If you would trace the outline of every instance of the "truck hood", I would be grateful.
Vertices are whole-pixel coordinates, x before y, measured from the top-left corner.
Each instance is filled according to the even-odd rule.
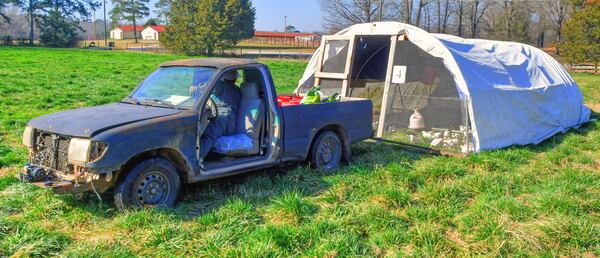
[[[128,124],[154,118],[162,117],[176,114],[182,111],[172,108],[155,107],[129,104],[127,103],[114,103],[110,104],[92,107],[75,109],[51,114],[32,119],[28,124],[34,128],[63,135],[87,138],[89,138],[103,131]]]

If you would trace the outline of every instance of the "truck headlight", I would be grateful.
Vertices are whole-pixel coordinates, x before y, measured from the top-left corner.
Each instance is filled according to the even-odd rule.
[[[68,151],[68,159],[71,163],[71,161],[78,162],[88,162],[90,158],[91,142],[92,141],[88,139],[72,138],[70,141]]]
[[[102,157],[107,148],[107,144],[100,142],[94,142],[89,139],[73,138],[70,141],[68,151],[68,158],[69,162],[82,163],[87,162],[94,161]]]
[[[34,144],[32,143],[34,142],[33,137],[33,131],[34,131],[32,127],[28,125],[25,129],[23,133],[22,143],[27,147],[30,148],[32,148]]]

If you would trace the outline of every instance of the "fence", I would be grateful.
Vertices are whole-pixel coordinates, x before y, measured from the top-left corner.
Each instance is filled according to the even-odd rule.
[[[292,59],[309,59],[315,51],[314,49],[300,49],[296,48],[282,49],[249,48],[247,47],[236,47],[238,48],[228,49],[214,54],[221,56],[255,58],[269,58]],[[173,53],[173,52],[165,48],[159,43],[124,43],[120,44],[116,44],[112,50],[149,53]]]
[[[319,47],[321,40],[317,38],[313,39],[305,39],[290,37],[255,37],[243,40],[239,43],[242,45],[254,45],[285,46],[308,48],[315,49]]]
[[[571,63],[567,64],[567,69],[574,72],[585,72],[597,74],[600,74],[600,64],[598,63],[593,63],[587,62],[585,63],[581,63],[575,64]]]
[[[9,36],[0,36],[0,45],[7,46],[20,46],[29,45],[29,39],[27,38],[16,38],[16,39]],[[37,44],[37,40],[33,42]]]

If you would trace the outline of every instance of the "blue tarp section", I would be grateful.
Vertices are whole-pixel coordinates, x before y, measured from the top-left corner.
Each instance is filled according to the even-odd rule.
[[[434,34],[449,51],[456,62],[468,89],[464,94],[470,97],[471,105],[471,121],[480,145],[475,150],[495,149],[517,144],[536,144],[559,132],[564,132],[589,120],[591,112],[583,103],[583,97],[576,83],[559,63],[541,50],[528,45],[518,43],[459,38],[453,36]]]

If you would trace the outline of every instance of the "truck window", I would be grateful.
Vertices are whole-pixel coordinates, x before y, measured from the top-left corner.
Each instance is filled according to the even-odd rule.
[[[167,67],[159,69],[150,75],[131,96],[139,101],[160,102],[166,102],[173,105],[183,107],[191,107],[197,100],[201,93],[212,79],[215,69],[202,67]]]

